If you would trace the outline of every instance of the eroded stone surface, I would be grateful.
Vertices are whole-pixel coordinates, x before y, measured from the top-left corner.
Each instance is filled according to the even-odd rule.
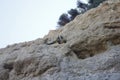
[[[38,39],[33,41],[16,44],[7,46],[6,48],[0,49],[0,80],[120,80],[120,27],[120,0],[108,0],[102,4],[98,7],[90,10],[88,11],[84,14],[77,16],[74,20],[63,27],[59,29],[55,30],[51,30],[48,35],[41,39]]]

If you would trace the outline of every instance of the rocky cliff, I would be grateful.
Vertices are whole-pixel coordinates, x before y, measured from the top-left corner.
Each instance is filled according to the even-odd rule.
[[[96,8],[90,10],[85,13],[78,16],[71,22],[59,29],[55,30],[51,30],[48,35],[41,39],[38,39],[33,41],[10,45],[5,48],[0,49],[0,80],[120,80],[120,0],[109,0],[101,4]]]

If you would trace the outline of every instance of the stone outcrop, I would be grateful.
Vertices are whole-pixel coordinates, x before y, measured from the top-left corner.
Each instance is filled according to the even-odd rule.
[[[96,8],[90,10],[85,13],[78,16],[71,22],[66,25],[63,27],[56,30],[51,30],[44,38],[35,40],[33,41],[27,42],[11,45],[9,45],[5,48],[0,49],[0,80],[120,80],[120,0],[108,0],[100,5]]]

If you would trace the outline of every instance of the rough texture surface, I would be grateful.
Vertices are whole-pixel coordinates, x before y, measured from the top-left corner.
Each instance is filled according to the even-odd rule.
[[[0,80],[120,80],[120,0],[108,0],[96,8],[92,9],[88,11],[84,14],[77,16],[74,20],[63,27],[59,29],[55,30],[51,30],[48,35],[41,39],[38,39],[33,41],[27,42],[11,45],[9,45],[5,48],[0,49]]]

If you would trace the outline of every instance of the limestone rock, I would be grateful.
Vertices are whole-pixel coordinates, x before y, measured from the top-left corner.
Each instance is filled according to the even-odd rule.
[[[78,16],[71,22],[59,29],[55,30],[51,30],[44,38],[35,40],[33,41],[25,42],[12,45],[9,45],[5,48],[0,49],[0,80],[120,80],[120,0],[108,0],[96,8],[90,10],[85,13]]]

